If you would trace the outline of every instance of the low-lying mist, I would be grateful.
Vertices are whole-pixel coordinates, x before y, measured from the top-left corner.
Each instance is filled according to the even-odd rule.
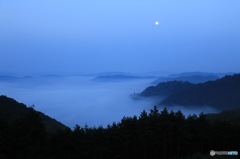
[[[140,92],[148,86],[154,79],[140,79],[118,82],[100,82],[92,80],[94,77],[52,77],[46,78],[36,78],[6,83],[0,82],[1,91],[0,94],[9,96],[29,106],[34,105],[36,110],[40,111],[52,117],[66,125],[72,127],[76,124],[83,126],[86,124],[89,126],[105,126],[114,122],[117,122],[121,120],[123,116],[128,116],[139,115],[144,109],[148,111],[151,108],[158,103],[158,99],[150,99],[133,100],[130,96],[130,94]],[[206,110],[201,109],[177,107],[170,107],[169,110],[182,110],[185,115],[196,113],[197,114],[201,112],[214,112],[214,110],[206,106]],[[160,110],[164,106],[160,106]]]

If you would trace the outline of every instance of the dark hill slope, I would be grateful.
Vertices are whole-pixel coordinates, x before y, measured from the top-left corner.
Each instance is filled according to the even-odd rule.
[[[226,76],[222,78],[215,81],[210,81],[205,83],[197,84],[192,87],[170,94],[167,98],[162,101],[161,104],[168,105],[182,105],[186,106],[199,105],[204,105],[213,106],[213,107],[222,109],[239,108],[240,106],[240,74],[236,74],[231,76]]]
[[[20,103],[13,99],[5,96],[0,96],[0,113],[6,117],[7,117],[9,121],[13,121],[18,119],[26,115],[32,108],[28,108],[25,104]],[[59,130],[63,130],[68,128],[67,127],[61,123],[50,117],[40,112],[36,111],[38,114],[42,123],[45,127],[46,129],[49,133],[53,133]]]
[[[164,82],[160,83],[156,86],[151,86],[147,88],[141,93],[140,94],[140,95],[145,97],[158,96],[167,96],[173,93],[175,93],[181,90],[182,90],[193,87],[195,85],[193,84],[188,82],[176,81],[170,81],[168,82]]]

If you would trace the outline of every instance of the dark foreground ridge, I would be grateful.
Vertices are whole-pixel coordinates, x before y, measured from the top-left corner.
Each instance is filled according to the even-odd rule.
[[[235,122],[231,123],[231,118],[227,119],[225,117],[218,120],[218,114],[205,115],[201,113],[199,116],[193,115],[185,117],[181,111],[175,112],[170,112],[166,109],[159,111],[156,106],[149,112],[143,111],[139,117],[123,117],[119,123],[113,123],[105,128],[101,127],[96,128],[80,127],[77,124],[73,130],[65,127],[54,132],[47,131],[46,123],[42,122],[42,113],[36,111],[32,108],[28,108],[23,104],[18,103],[12,99],[1,95],[0,106],[0,159],[81,159],[152,159],[186,159],[206,159],[210,157],[209,154],[210,150],[239,151],[240,145],[240,125],[235,123],[240,123],[239,119],[234,118]],[[234,110],[236,116],[240,116],[240,111]],[[224,156],[224,158],[234,158],[234,156]],[[219,158],[216,156],[213,158]]]
[[[39,118],[42,125],[46,128],[47,132],[52,133],[54,133],[59,130],[63,130],[69,128],[64,125],[56,120],[48,116],[41,112],[37,111],[36,111],[31,107],[27,107],[25,104],[17,102],[17,101],[11,98],[9,98],[5,96],[0,96],[0,114],[6,118],[9,122],[13,122],[16,120],[24,118],[26,115],[27,114],[31,113],[35,113]]]

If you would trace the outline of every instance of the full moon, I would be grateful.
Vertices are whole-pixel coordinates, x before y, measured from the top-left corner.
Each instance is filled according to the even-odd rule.
[[[160,24],[159,23],[157,20],[155,23],[156,26]]]

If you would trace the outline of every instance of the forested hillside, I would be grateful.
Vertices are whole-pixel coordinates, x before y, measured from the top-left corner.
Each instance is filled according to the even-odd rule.
[[[240,108],[240,74],[236,74],[234,75],[229,75],[217,80],[198,84],[194,84],[187,82],[176,81],[162,82],[155,86],[151,86],[147,88],[139,94],[140,96],[149,97],[153,96],[158,97],[160,102],[160,98],[164,98],[160,103],[161,105],[172,106],[170,105],[193,106],[210,106],[222,110],[229,109]]]
[[[11,98],[4,96],[0,96],[0,112],[8,121],[13,122],[21,118],[26,117],[24,116],[30,112],[33,112],[37,114],[39,117],[41,123],[46,129],[48,131],[52,133],[62,129],[66,129],[67,127],[61,123],[54,119],[46,115],[41,112],[35,111],[33,111],[33,107],[27,107],[25,104],[17,102],[17,101]]]
[[[74,129],[63,129],[53,133],[48,132],[45,127],[40,118],[41,114],[36,111],[32,108],[28,108],[26,112],[18,111],[13,112],[17,117],[11,119],[6,115],[7,109],[0,109],[0,158],[5,159],[40,159],[44,158],[49,159],[74,159],[78,158],[95,159],[111,159],[115,158],[128,159],[163,159],[184,158],[188,159],[203,158],[209,158],[209,150],[239,150],[240,144],[240,126],[232,123],[231,120],[225,121],[219,121],[216,119],[209,121],[209,117],[203,114],[185,117],[181,111],[175,112],[170,112],[165,108],[160,112],[156,106],[149,112],[143,111],[139,117],[135,116],[131,117],[123,117],[120,122],[111,124],[105,128],[101,127],[97,127],[90,128],[86,126],[82,127],[76,125]],[[3,105],[10,107],[15,107],[16,101],[2,96],[9,101]],[[24,104],[18,104],[19,110],[23,110]],[[25,115],[17,116],[18,112],[20,112]],[[231,155],[229,158],[233,158]]]
[[[226,76],[222,78],[215,81],[211,81],[199,84],[196,84],[194,87],[176,92],[170,95],[165,99],[161,102],[161,104],[168,105],[174,105],[195,106],[200,106],[205,105],[214,107],[221,110],[228,109],[239,108],[240,106],[240,74],[236,74],[231,76]]]
[[[169,95],[177,92],[182,90],[190,88],[194,86],[194,84],[188,82],[176,81],[168,81],[170,82],[165,82],[159,83],[159,84],[155,86],[151,86],[147,88],[142,92],[140,94],[141,96],[148,97],[155,97],[153,96],[165,97]]]

